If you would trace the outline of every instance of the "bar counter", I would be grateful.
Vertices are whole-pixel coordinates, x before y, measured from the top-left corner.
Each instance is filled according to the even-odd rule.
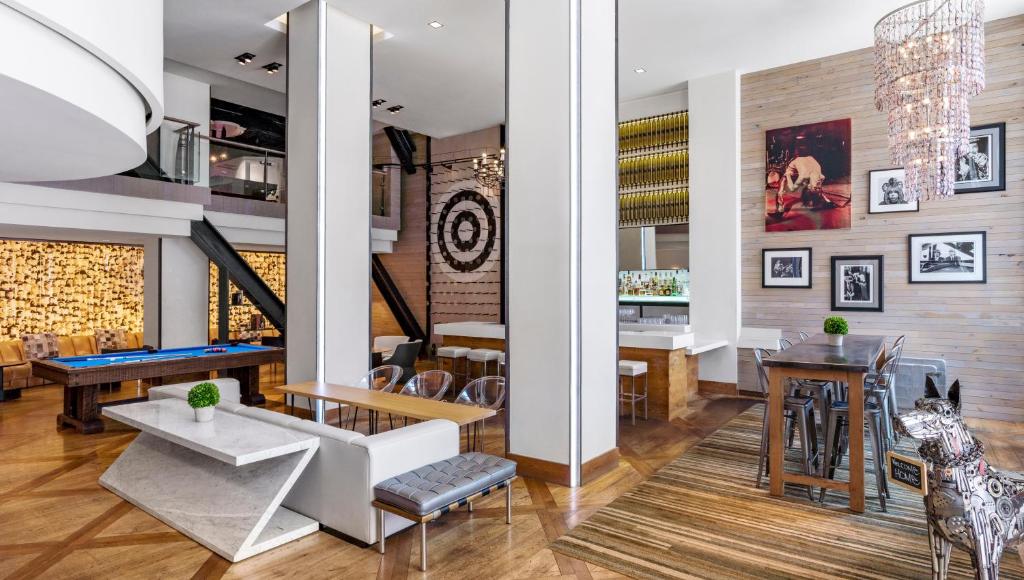
[[[685,413],[689,402],[698,392],[699,354],[726,345],[726,341],[697,341],[694,334],[689,326],[620,324],[619,339],[619,359],[644,361],[648,363],[649,407],[650,417],[666,420],[673,419]],[[435,324],[433,330],[435,335],[441,336],[443,345],[505,350],[505,327],[501,324],[471,321],[466,322]]]

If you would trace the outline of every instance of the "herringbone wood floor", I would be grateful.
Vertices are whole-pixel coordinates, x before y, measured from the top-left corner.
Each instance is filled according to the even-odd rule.
[[[513,525],[505,526],[502,494],[477,503],[474,514],[461,510],[429,525],[430,570],[426,575],[418,571],[418,543],[410,529],[389,541],[387,555],[357,547],[325,533],[317,533],[272,551],[233,565],[97,485],[97,478],[135,437],[135,431],[109,420],[106,433],[86,436],[54,429],[54,418],[61,405],[61,387],[49,386],[25,390],[22,399],[0,404],[0,578],[197,578],[268,577],[404,579],[422,577],[449,578],[614,578],[618,574],[548,551],[547,544],[671,460],[746,408],[749,401],[724,399],[700,401],[689,416],[671,422],[641,421],[633,428],[626,420],[620,425],[622,460],[614,471],[580,489],[570,489],[522,477],[514,485]],[[486,450],[492,453],[502,452],[503,435],[495,420],[487,433]],[[271,409],[282,410],[281,397],[269,389],[282,380],[279,374],[263,385]],[[116,398],[135,396],[134,389],[125,386]]]

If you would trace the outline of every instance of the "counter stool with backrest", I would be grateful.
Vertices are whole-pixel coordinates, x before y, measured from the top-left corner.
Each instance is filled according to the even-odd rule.
[[[868,426],[874,464],[877,491],[882,511],[886,511],[886,497],[890,496],[886,477],[885,456],[886,447],[883,416],[885,407],[882,402],[889,396],[887,391],[892,385],[891,375],[895,372],[898,355],[891,353],[871,384],[865,385],[864,416]],[[823,474],[831,480],[849,447],[849,405],[847,401],[834,401],[832,407],[829,424],[827,428],[824,449]],[[827,489],[822,487],[819,500],[823,504]]]
[[[805,475],[813,475],[817,473],[815,465],[818,459],[818,446],[814,415],[814,400],[810,397],[789,395],[784,398],[783,411],[785,421],[790,424],[794,424],[800,435],[803,471]],[[755,349],[754,353],[758,384],[765,401],[763,414],[761,439],[756,487],[760,487],[763,475],[767,472],[766,467],[769,448],[769,387],[768,376],[763,365],[763,359],[771,356],[770,352],[764,349]],[[809,497],[813,502],[813,489],[808,485],[807,491]]]
[[[389,335],[381,335],[383,336],[378,336],[373,339],[373,350],[382,352],[382,356],[390,356],[393,352],[397,345],[408,342],[409,338],[408,336]]]
[[[396,365],[403,368],[403,375],[399,382],[402,383],[409,380],[416,374],[415,363],[422,346],[422,340],[412,341],[398,344],[390,357],[383,360],[383,364],[388,365]]]
[[[392,392],[403,374],[402,367],[395,365],[384,365],[373,369],[359,381],[356,386],[386,393]],[[378,430],[376,426],[379,418],[377,412],[370,410],[370,422],[374,424],[374,433]],[[355,431],[358,407],[354,407],[351,420],[351,430]],[[339,427],[342,427],[343,423],[341,418],[342,404],[339,403]],[[389,414],[389,421],[393,429],[393,420]]]
[[[467,355],[468,364],[477,363],[480,365],[480,374],[477,375],[471,367],[470,372],[470,379],[497,374],[497,365],[501,351],[483,348],[481,349],[471,349]],[[493,373],[488,372],[489,368],[492,362],[495,368]]]
[[[436,354],[438,370],[447,370],[452,374],[454,378],[460,380],[462,385],[469,381],[469,360],[467,356],[472,349],[468,347],[451,345],[439,347]],[[450,369],[443,368],[446,360],[450,366]],[[462,368],[461,373],[459,370],[459,361],[461,360]]]
[[[619,385],[619,403],[629,403],[631,407],[631,421],[634,426],[636,423],[636,403],[642,400],[644,403],[644,420],[648,420],[648,365],[646,361],[620,360],[618,363]],[[637,378],[643,376],[643,394],[637,394],[636,389],[636,384]],[[622,377],[629,377],[631,388],[629,393],[625,393]]]
[[[465,386],[455,399],[454,403],[491,409],[497,412],[502,408],[506,394],[506,382],[504,377],[498,376],[488,376],[474,380]],[[472,424],[473,438],[472,446],[470,443],[470,425],[466,425],[467,451],[475,451],[479,432],[480,451],[484,450],[485,419]]]

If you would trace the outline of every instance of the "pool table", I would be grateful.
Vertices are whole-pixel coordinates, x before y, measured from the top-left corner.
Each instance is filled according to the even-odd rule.
[[[164,377],[220,370],[219,376],[236,378],[240,383],[241,403],[248,405],[257,405],[265,403],[265,397],[259,393],[259,365],[284,361],[285,350],[281,348],[253,345],[241,343],[180,348],[127,351],[106,354],[56,358],[32,361],[34,376],[65,385],[63,413],[57,416],[58,427],[70,426],[82,433],[100,433],[104,428],[99,413],[100,405],[97,398],[99,385],[129,380],[148,379],[159,383]],[[133,399],[103,404],[119,404],[138,400]]]

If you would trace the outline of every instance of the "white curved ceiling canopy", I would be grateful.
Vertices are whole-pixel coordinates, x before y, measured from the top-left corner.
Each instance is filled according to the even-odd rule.
[[[0,0],[0,55],[0,120],[6,137],[0,140],[0,181],[46,181],[79,179],[109,175],[136,167],[146,160],[146,134],[157,128],[163,117],[163,8],[161,0],[106,0],[102,2],[82,2],[78,0]]]

